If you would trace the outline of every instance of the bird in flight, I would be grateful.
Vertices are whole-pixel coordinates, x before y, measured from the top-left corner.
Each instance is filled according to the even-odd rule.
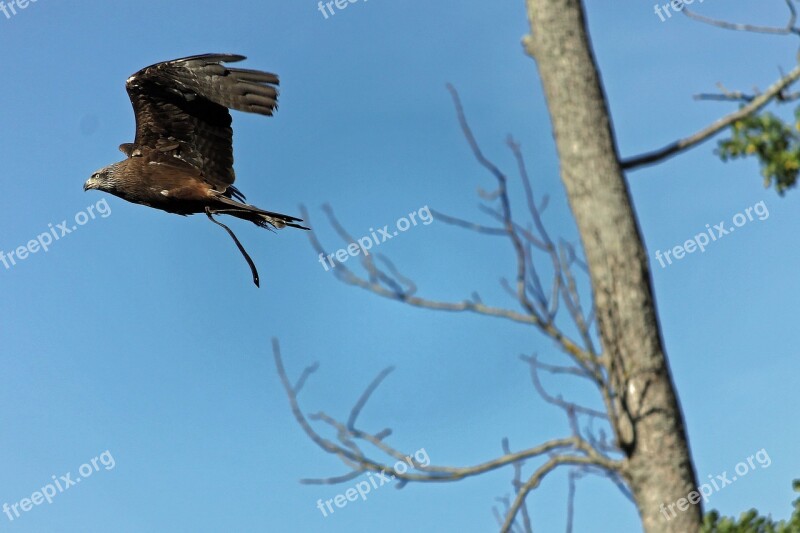
[[[243,194],[234,185],[232,134],[230,109],[270,116],[277,109],[278,77],[274,74],[255,70],[231,68],[222,64],[244,60],[245,56],[229,54],[204,54],[158,63],[140,70],[127,79],[126,88],[132,104],[136,120],[135,142],[119,145],[126,159],[98,170],[84,183],[84,190],[101,190],[131,202],[181,215],[205,213],[211,221],[225,229],[234,241],[250,267],[255,285],[259,287],[259,276],[255,264],[230,228],[215,219],[212,215],[225,214],[249,221],[268,230],[287,226],[304,229],[299,218],[263,210],[247,203]]]

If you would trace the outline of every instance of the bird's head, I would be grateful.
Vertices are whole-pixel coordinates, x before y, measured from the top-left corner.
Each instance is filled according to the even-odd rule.
[[[111,165],[95,172],[92,175],[84,184],[84,191],[86,191],[94,189],[108,192],[113,189],[114,185],[115,165]]]

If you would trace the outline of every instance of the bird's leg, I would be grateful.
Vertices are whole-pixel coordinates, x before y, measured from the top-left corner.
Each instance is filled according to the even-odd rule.
[[[234,241],[239,250],[247,262],[251,270],[254,283],[259,288],[259,275],[256,266],[234,233],[224,224],[216,220],[211,216],[217,211],[213,211],[207,206],[205,210],[207,217],[214,223],[222,227],[230,236]]]

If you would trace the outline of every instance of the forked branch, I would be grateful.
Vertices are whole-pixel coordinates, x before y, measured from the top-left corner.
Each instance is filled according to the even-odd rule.
[[[523,188],[529,221],[524,224],[515,219],[509,189],[510,179],[499,167],[484,155],[469,125],[457,91],[448,85],[461,129],[476,160],[491,176],[497,187],[480,193],[480,208],[492,221],[485,223],[432,211],[436,220],[489,237],[499,237],[509,243],[514,254],[513,281],[501,280],[501,284],[519,306],[519,310],[488,305],[474,292],[464,301],[444,301],[418,296],[415,282],[400,273],[393,263],[379,253],[362,254],[360,261],[364,272],[357,272],[327,253],[316,232],[308,232],[313,249],[331,262],[333,274],[342,282],[359,287],[383,297],[425,309],[455,312],[467,312],[502,318],[534,326],[555,342],[571,363],[567,365],[545,364],[533,358],[524,359],[530,366],[534,387],[544,401],[564,411],[572,430],[571,436],[551,440],[528,449],[512,452],[505,440],[501,456],[476,465],[456,467],[414,463],[412,471],[398,472],[387,460],[406,461],[409,457],[386,442],[392,431],[388,428],[374,433],[358,428],[357,418],[366,403],[391,370],[385,370],[369,385],[344,422],[323,412],[305,416],[300,410],[297,395],[313,369],[304,370],[298,385],[292,387],[284,369],[276,341],[274,347],[276,365],[297,421],[312,440],[325,451],[338,456],[349,471],[329,477],[303,480],[307,483],[339,483],[369,472],[381,472],[399,480],[400,487],[409,482],[442,482],[455,481],[507,467],[513,467],[514,498],[503,499],[505,506],[500,522],[505,532],[514,528],[531,531],[531,519],[524,505],[525,498],[550,472],[563,465],[570,465],[582,472],[607,476],[625,492],[625,460],[618,446],[616,396],[609,379],[608,360],[595,349],[593,305],[583,303],[576,272],[588,270],[570,243],[550,236],[542,215],[548,204],[548,197],[536,198],[520,144],[509,136],[506,143],[515,162],[519,182]],[[538,371],[586,379],[597,388],[605,412],[548,393]],[[332,208],[327,205],[323,208],[335,233],[347,244],[357,242],[336,216]],[[322,437],[312,424],[321,424],[337,436],[335,441]],[[531,477],[522,477],[526,461],[539,463]],[[615,438],[610,443],[601,428],[596,436],[594,422],[610,429]],[[561,323],[569,321],[568,329],[577,332],[575,339],[566,334]],[[309,212],[301,206],[303,219],[310,220]],[[540,257],[545,259],[545,269],[537,264]],[[512,526],[520,515],[522,525]],[[383,459],[372,457],[376,451]]]
[[[273,339],[273,355],[280,379],[289,400],[293,416],[312,441],[326,452],[337,456],[349,470],[344,473],[324,478],[303,479],[302,483],[317,484],[333,484],[348,481],[368,472],[380,473],[400,481],[399,489],[409,482],[451,482],[493,471],[508,466],[514,466],[519,476],[521,464],[526,460],[549,457],[527,482],[519,487],[519,491],[505,519],[505,524],[512,524],[520,510],[525,496],[550,472],[560,465],[590,465],[615,477],[621,476],[625,464],[598,450],[588,441],[576,434],[569,437],[551,440],[537,446],[517,452],[511,452],[506,442],[501,456],[473,466],[442,466],[422,463],[411,454],[405,454],[387,443],[386,439],[392,432],[388,428],[374,434],[358,429],[356,425],[359,414],[379,385],[392,369],[383,370],[369,385],[353,407],[345,424],[322,412],[306,417],[299,405],[298,396],[307,379],[316,369],[316,364],[304,370],[297,384],[293,386],[285,368],[277,339]],[[364,451],[364,445],[368,445],[394,460],[409,463],[414,471],[401,471],[387,461],[373,458]],[[337,442],[324,438],[311,424],[315,421],[325,424],[336,433]],[[509,531],[505,525],[503,531]]]

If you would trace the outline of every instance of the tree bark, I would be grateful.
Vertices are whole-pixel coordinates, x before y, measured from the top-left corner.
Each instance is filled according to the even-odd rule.
[[[673,505],[675,516],[667,507],[692,492],[697,485],[683,420],[662,342],[653,295],[648,261],[617,150],[605,96],[591,47],[581,0],[526,0],[531,32],[524,40],[526,50],[536,61],[545,92],[560,161],[560,172],[581,237],[589,268],[603,353],[615,394],[614,413],[609,413],[619,445],[627,457],[624,473],[638,507],[644,530],[649,533],[673,532],[688,533],[699,531],[703,511],[698,503],[681,512]]]

